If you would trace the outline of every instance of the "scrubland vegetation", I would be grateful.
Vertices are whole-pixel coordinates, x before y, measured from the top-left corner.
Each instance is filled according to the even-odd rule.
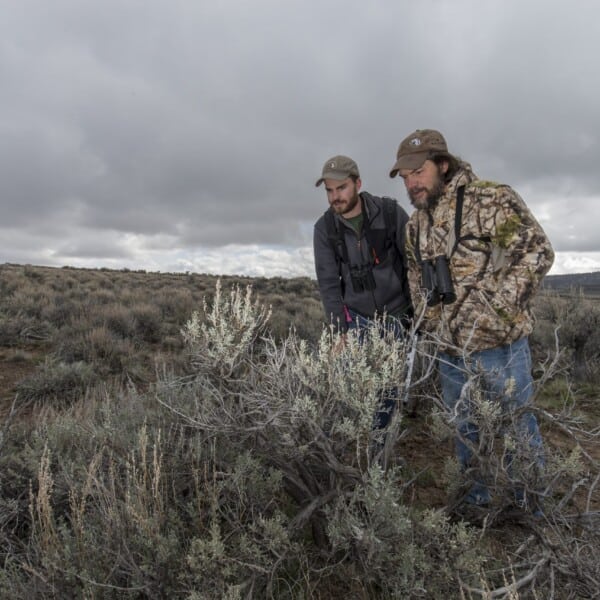
[[[0,556],[0,598],[186,598],[190,600],[252,598],[594,598],[600,595],[600,303],[580,293],[566,299],[549,292],[539,297],[536,308],[538,323],[532,339],[537,383],[536,410],[546,445],[546,470],[534,470],[513,423],[516,415],[504,414],[484,398],[476,399],[481,436],[475,469],[491,483],[494,500],[489,508],[468,512],[460,502],[472,474],[459,474],[452,446],[454,431],[440,404],[432,362],[436,340],[420,340],[409,390],[405,389],[407,357],[413,342],[370,336],[361,344],[352,336],[343,351],[333,355],[331,333],[322,326],[322,310],[314,282],[308,279],[261,279],[5,265],[0,268]],[[416,416],[399,412],[385,440],[371,424],[381,392],[398,382],[416,403]],[[529,509],[513,505],[516,485],[544,502],[544,517],[534,518]],[[511,469],[505,468],[508,450],[514,458]]]

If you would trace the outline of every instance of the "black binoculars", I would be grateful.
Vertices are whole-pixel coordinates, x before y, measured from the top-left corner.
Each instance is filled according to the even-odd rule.
[[[350,268],[350,275],[353,289],[356,294],[364,291],[373,291],[376,287],[376,283],[372,271],[371,265],[352,266]]]
[[[436,306],[440,301],[444,304],[452,304],[456,299],[456,295],[451,276],[447,257],[443,255],[439,255],[434,259],[421,262],[423,288],[427,291],[428,295],[427,306]]]

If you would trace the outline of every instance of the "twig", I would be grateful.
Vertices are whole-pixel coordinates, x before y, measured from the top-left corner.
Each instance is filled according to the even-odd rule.
[[[6,441],[9,430],[13,420],[17,412],[17,404],[19,395],[17,393],[14,398],[8,415],[6,418],[2,431],[0,431],[0,455],[4,445]]]
[[[593,492],[600,480],[600,472],[596,477],[594,481],[591,485],[588,494],[586,505],[586,512],[590,513],[591,507],[592,496]]]
[[[538,572],[550,559],[549,555],[546,555],[538,561],[530,572],[525,576],[509,585],[490,591],[472,587],[465,584],[459,579],[461,586],[469,592],[477,594],[486,599],[499,598],[516,592],[524,586],[532,582],[537,576]]]
[[[534,409],[541,414],[560,429],[574,439],[578,448],[592,466],[596,468],[600,468],[600,463],[596,460],[588,453],[585,450],[581,445],[577,436],[573,431],[571,427],[564,425],[561,421],[545,410],[538,409]],[[585,435],[590,432],[582,431]]]
[[[587,478],[584,478],[575,482],[571,485],[571,489],[565,494],[556,507],[556,512],[561,511],[568,502],[574,495],[578,488],[587,483]]]

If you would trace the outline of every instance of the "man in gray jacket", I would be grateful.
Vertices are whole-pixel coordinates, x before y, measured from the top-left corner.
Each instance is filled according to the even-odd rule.
[[[316,186],[325,185],[329,208],[315,223],[313,240],[317,280],[327,320],[342,335],[352,327],[366,328],[385,315],[399,333],[411,317],[411,306],[404,252],[407,213],[392,198],[380,198],[361,191],[361,180],[357,164],[350,157],[338,155],[326,160]],[[389,419],[391,404],[385,414],[378,414],[380,428],[384,427]]]

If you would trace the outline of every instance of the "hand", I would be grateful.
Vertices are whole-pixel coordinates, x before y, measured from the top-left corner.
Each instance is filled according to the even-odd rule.
[[[347,342],[347,333],[341,333],[332,345],[331,352],[333,356],[337,355],[341,353],[345,347]]]

